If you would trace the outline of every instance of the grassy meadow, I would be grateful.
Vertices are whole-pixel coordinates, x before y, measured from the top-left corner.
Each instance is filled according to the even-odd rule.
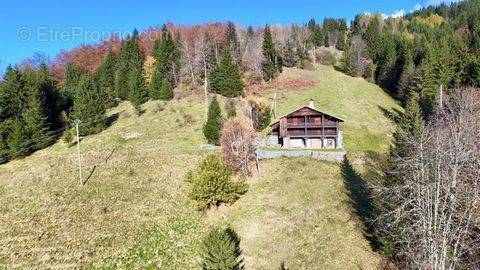
[[[246,269],[278,269],[282,262],[290,269],[381,269],[382,256],[373,251],[364,235],[364,228],[351,197],[351,179],[342,172],[342,165],[307,159],[283,159],[263,161],[261,173],[247,180],[250,190],[233,205],[220,207],[203,213],[196,211],[194,203],[186,195],[187,185],[183,178],[208,152],[199,149],[205,143],[201,128],[204,116],[202,99],[192,93],[183,99],[167,102],[150,101],[144,105],[145,112],[139,116],[135,115],[131,106],[126,102],[107,112],[113,124],[101,133],[83,138],[81,144],[84,160],[85,186],[80,188],[75,146],[59,142],[22,159],[15,160],[0,166],[0,268],[11,269],[199,269],[199,251],[202,238],[212,225],[230,224],[240,234]],[[400,108],[389,96],[376,86],[361,79],[348,77],[327,66],[320,66],[314,71],[288,69],[280,76],[295,78],[306,78],[315,82],[314,87],[279,91],[278,111],[281,115],[314,99],[318,109],[342,117],[346,121],[341,128],[345,135],[346,152],[354,154],[354,162],[361,172],[361,153],[381,153],[388,149],[393,125],[386,115]],[[273,89],[264,95],[272,96]]]

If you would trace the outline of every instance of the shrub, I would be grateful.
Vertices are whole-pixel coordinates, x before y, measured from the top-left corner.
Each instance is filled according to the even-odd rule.
[[[244,176],[250,176],[251,172],[249,164],[251,159],[253,158],[255,133],[251,126],[246,123],[239,118],[231,118],[224,126],[221,133],[221,145],[222,153],[227,162],[228,166],[235,171],[241,171]]]
[[[62,141],[66,144],[68,145],[69,144],[72,142],[74,137],[72,133],[73,131],[69,129],[68,129],[63,133],[62,137]]]
[[[242,251],[240,248],[240,238],[234,230],[230,228],[222,229],[214,228],[207,235],[203,242],[202,253],[203,260],[202,265],[202,269],[207,270],[237,270],[244,269],[243,260],[241,257]]]
[[[323,50],[319,52],[317,56],[317,60],[323,65],[335,65],[337,61],[337,60],[334,54],[330,51],[326,50]]]
[[[376,68],[376,65],[371,62],[369,62],[366,66],[363,74],[363,78],[364,78],[370,82],[374,82],[374,76]]]
[[[232,174],[230,170],[218,155],[209,155],[199,163],[199,167],[194,170],[189,172],[186,177],[186,181],[191,184],[191,189],[188,196],[195,200],[196,200],[198,208],[202,210],[209,208],[212,206],[217,206],[221,203],[232,203],[238,199],[243,194],[247,191],[247,184],[242,181],[233,181],[231,178]]]
[[[252,121],[253,126],[255,130],[260,131],[264,129],[270,124],[272,111],[271,113],[271,108],[260,101],[251,100],[250,105],[252,109],[251,115]]]
[[[227,112],[227,119],[229,119],[235,117],[237,115],[236,111],[235,102],[233,100],[229,100],[225,105],[225,109]]]

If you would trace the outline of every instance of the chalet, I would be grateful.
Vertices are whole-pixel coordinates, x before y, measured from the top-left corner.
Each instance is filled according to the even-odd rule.
[[[275,144],[284,148],[343,148],[343,139],[342,134],[339,130],[339,125],[344,120],[316,109],[312,100],[309,105],[297,109],[281,117],[277,121],[270,125],[272,131],[268,137],[269,145]]]

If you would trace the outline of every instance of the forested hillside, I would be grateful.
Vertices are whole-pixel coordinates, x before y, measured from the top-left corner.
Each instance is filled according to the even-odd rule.
[[[480,0],[468,0],[419,9],[401,17],[383,17],[379,14],[358,14],[350,24],[343,18],[326,18],[321,22],[312,19],[302,24],[243,26],[232,22],[191,25],[164,24],[100,42],[61,52],[52,60],[36,56],[7,68],[0,82],[0,189],[1,240],[0,263],[19,268],[41,265],[45,268],[135,268],[158,267],[169,269],[204,267],[216,269],[216,259],[228,257],[231,269],[242,268],[242,246],[245,266],[264,268],[285,264],[294,268],[343,269],[378,269],[388,267],[419,269],[476,269],[480,267],[479,222],[480,180],[478,176],[480,165],[480,94]],[[347,157],[342,165],[299,159],[282,159],[278,162],[265,162],[265,174],[254,172],[254,139],[267,133],[272,118],[306,103],[313,98],[320,107],[346,120],[341,129],[345,138]],[[84,189],[77,185],[77,161],[72,146],[81,143],[85,154],[85,165],[90,171],[81,181]],[[74,123],[80,123],[77,137]],[[322,168],[320,176],[314,168]]]

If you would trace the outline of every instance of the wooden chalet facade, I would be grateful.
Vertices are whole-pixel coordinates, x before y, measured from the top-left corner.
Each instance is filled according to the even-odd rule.
[[[278,140],[276,144],[286,148],[328,148],[332,149],[337,148],[343,148],[343,138],[339,129],[339,124],[343,122],[343,120],[339,118],[320,111],[316,109],[312,100],[310,104],[295,110],[286,115],[282,116],[279,120],[270,125],[272,131],[270,134],[271,140]]]

